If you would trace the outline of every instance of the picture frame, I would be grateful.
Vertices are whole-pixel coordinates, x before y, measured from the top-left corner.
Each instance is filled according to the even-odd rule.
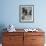
[[[23,23],[24,22],[25,23],[34,22],[34,5],[19,5],[19,21]]]

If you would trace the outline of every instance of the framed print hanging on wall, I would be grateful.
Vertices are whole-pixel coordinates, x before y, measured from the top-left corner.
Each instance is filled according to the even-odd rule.
[[[19,21],[22,22],[28,23],[26,22],[30,23],[28,22],[34,22],[34,5],[20,5],[19,8]]]

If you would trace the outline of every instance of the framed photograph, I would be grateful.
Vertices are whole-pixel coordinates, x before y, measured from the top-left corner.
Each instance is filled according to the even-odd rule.
[[[20,5],[19,8],[19,21],[22,22],[34,22],[34,5]]]

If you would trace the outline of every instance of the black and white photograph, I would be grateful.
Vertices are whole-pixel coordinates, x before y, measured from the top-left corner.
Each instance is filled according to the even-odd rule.
[[[34,20],[34,5],[20,5],[19,10],[19,18],[20,22],[33,22]]]

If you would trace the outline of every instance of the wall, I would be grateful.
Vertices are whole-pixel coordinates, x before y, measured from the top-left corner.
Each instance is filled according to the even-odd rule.
[[[1,0],[1,9],[0,22],[0,26],[2,24],[6,26],[10,24],[12,24],[17,28],[24,28],[35,27],[39,27],[40,24],[41,27],[45,27],[46,29],[46,22],[43,20],[46,20],[46,12],[45,14],[46,10],[46,4],[45,6],[46,2],[46,1],[42,0],[43,1],[39,0]],[[19,5],[34,5],[34,23],[20,23],[19,20]]]

